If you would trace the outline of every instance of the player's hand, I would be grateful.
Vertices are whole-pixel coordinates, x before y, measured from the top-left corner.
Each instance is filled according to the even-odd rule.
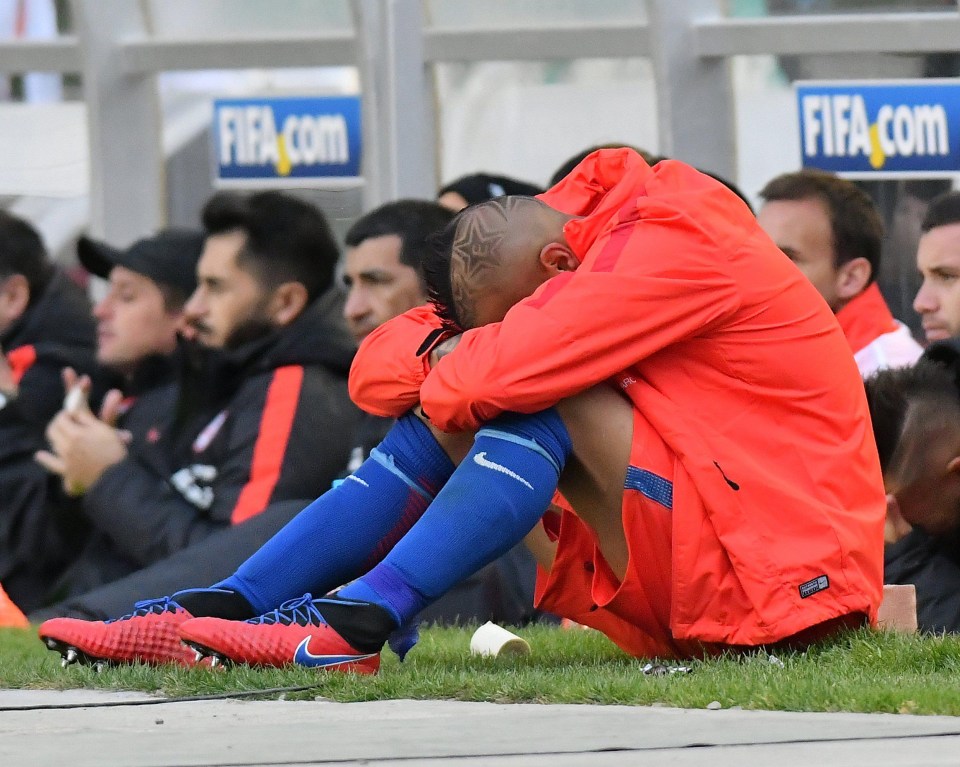
[[[128,436],[95,416],[87,407],[72,413],[61,411],[48,426],[46,434],[51,449],[47,451],[37,451],[34,459],[49,471],[62,477],[65,492],[73,497],[81,495],[100,478],[106,470],[126,457]]]
[[[462,335],[457,335],[449,338],[436,346],[430,353],[430,362],[432,368],[445,356],[454,350],[460,341]]]

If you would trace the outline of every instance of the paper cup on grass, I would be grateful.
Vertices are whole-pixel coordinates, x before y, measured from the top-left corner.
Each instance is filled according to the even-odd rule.
[[[475,655],[494,657],[513,654],[518,655],[530,653],[530,647],[527,641],[496,624],[491,622],[487,622],[479,627],[472,637],[470,644],[471,653]]]

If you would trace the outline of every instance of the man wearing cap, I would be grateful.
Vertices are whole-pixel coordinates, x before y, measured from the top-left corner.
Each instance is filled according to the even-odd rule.
[[[202,232],[170,229],[140,240],[124,251],[83,236],[77,245],[80,263],[93,275],[108,280],[108,292],[92,311],[97,322],[97,360],[104,370],[104,378],[117,387],[105,396],[100,418],[94,415],[82,398],[67,403],[47,429],[51,450],[38,452],[37,460],[54,474],[62,476],[69,495],[84,495],[81,504],[85,518],[97,518],[96,504],[112,500],[94,493],[84,494],[85,488],[93,488],[107,469],[121,462],[130,452],[151,443],[169,418],[176,396],[174,356],[178,333],[183,327],[184,305],[196,286],[196,265],[205,241]],[[78,556],[48,591],[47,598],[83,591],[129,573],[134,566],[107,534],[94,528]],[[89,382],[68,369],[65,382],[85,395]]]
[[[37,574],[62,566],[62,536],[48,525],[47,503],[57,487],[31,457],[44,443],[44,428],[62,404],[64,392],[60,369],[69,365],[84,373],[94,370],[95,334],[88,301],[82,290],[70,281],[63,271],[51,263],[39,234],[27,221],[0,210],[0,581],[14,600],[30,599]]]

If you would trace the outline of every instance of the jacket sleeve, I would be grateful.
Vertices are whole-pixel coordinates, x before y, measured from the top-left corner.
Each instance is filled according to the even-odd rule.
[[[194,465],[180,467],[170,475],[157,470],[144,456],[131,456],[107,471],[84,498],[84,510],[93,523],[108,536],[123,553],[141,565],[149,564],[232,524],[241,523],[263,511],[272,502],[290,498],[316,497],[326,490],[347,459],[351,444],[348,436],[359,413],[349,405],[342,377],[337,385],[296,365],[275,370],[264,395],[262,386],[252,386],[232,401],[230,417],[209,450],[217,455],[198,454]]]
[[[442,338],[440,320],[429,306],[420,306],[388,321],[373,331],[362,343],[354,359],[349,378],[350,398],[364,411],[376,416],[396,418],[417,405],[420,399],[419,390],[429,371],[429,354],[424,353]]]
[[[706,236],[678,236],[679,223],[667,221],[622,223],[596,242],[578,270],[555,277],[509,311],[502,322],[465,332],[459,345],[430,372],[421,388],[421,406],[433,423],[445,431],[470,430],[506,411],[534,413],[602,382],[677,341],[709,333],[714,326],[732,315],[739,306],[738,290],[724,257]]]

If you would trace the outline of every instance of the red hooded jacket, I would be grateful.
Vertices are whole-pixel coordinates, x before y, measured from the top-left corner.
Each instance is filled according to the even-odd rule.
[[[376,330],[362,345],[351,372],[351,395],[362,408],[381,415],[398,415],[420,400],[435,425],[450,431],[472,429],[505,411],[536,412],[604,381],[619,385],[679,459],[674,485],[672,633],[678,638],[743,645],[773,642],[838,616],[861,611],[875,621],[882,590],[884,491],[861,378],[838,323],[813,287],[762,231],[746,206],[724,186],[678,161],[665,161],[652,168],[630,150],[602,150],[588,157],[571,175],[539,198],[556,209],[581,217],[565,224],[565,240],[582,262],[578,269],[551,279],[509,311],[502,322],[465,332],[458,347],[433,369],[414,352],[437,322],[428,309],[415,309]]]

